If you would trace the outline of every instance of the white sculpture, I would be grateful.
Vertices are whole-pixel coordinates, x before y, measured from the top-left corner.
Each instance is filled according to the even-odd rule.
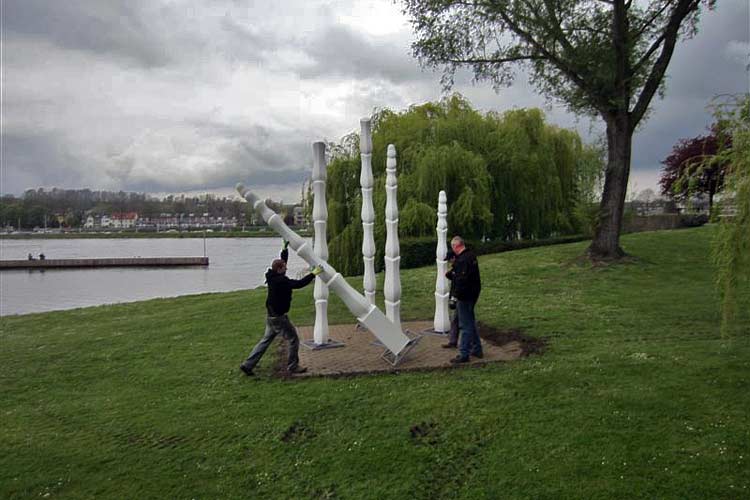
[[[328,261],[327,230],[327,221],[328,215],[326,197],[326,178],[325,143],[316,141],[313,145],[313,171],[312,176],[313,200],[314,244],[315,255],[323,261]],[[316,280],[314,287],[314,293],[316,314],[313,334],[314,344],[319,345],[324,345],[328,343],[329,332],[327,314],[327,308],[329,292],[326,283],[322,280]]]
[[[375,304],[375,295],[376,283],[374,263],[375,253],[374,228],[375,216],[373,202],[372,146],[371,125],[370,118],[363,118],[359,121],[361,125],[360,146],[361,166],[360,181],[362,196],[361,218],[363,229],[362,254],[363,254],[364,270],[363,284],[364,294],[370,304]]]
[[[399,329],[401,324],[400,309],[401,288],[400,277],[400,251],[398,235],[398,212],[396,166],[396,150],[394,144],[389,144],[387,150],[386,177],[386,205],[385,212],[386,234],[384,292],[386,315]]]
[[[246,199],[261,216],[266,223],[278,233],[281,237],[290,242],[292,249],[306,262],[312,266],[322,266],[323,270],[318,277],[340,298],[360,323],[376,336],[395,358],[395,362],[408,351],[407,347],[415,345],[418,338],[411,340],[401,331],[400,325],[392,323],[377,307],[369,303],[367,299],[348,284],[341,274],[326,262],[318,257],[308,243],[288,227],[280,216],[272,210],[261,200],[241,183],[235,187],[241,196]]]
[[[435,305],[434,328],[434,332],[447,333],[450,329],[450,321],[448,308],[450,288],[446,277],[447,267],[446,255],[447,253],[447,197],[445,191],[439,191],[437,218],[437,239],[436,256],[437,270],[435,294],[436,306]]]

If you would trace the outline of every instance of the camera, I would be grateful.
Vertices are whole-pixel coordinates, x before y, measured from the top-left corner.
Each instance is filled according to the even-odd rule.
[[[449,301],[448,305],[450,309],[456,309],[457,304],[457,300],[456,299],[451,297],[449,300]]]

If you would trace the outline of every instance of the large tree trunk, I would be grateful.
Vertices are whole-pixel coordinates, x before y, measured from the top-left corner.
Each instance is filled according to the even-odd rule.
[[[632,133],[627,112],[622,112],[616,115],[604,117],[607,123],[608,157],[605,181],[598,217],[598,222],[591,245],[588,250],[588,255],[593,259],[617,259],[625,255],[619,244],[619,240],[623,217],[624,205],[628,182],[631,158]]]

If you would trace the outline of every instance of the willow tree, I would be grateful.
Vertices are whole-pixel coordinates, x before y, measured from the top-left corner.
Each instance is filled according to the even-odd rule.
[[[746,334],[750,307],[750,216],[750,93],[738,96],[726,96],[714,103],[718,123],[716,128],[720,146],[716,156],[716,161],[729,164],[726,181],[727,200],[723,200],[725,215],[722,219],[713,247],[713,258],[717,271],[717,284],[722,298],[722,334],[726,334],[735,328],[745,328]],[[743,314],[738,317],[738,311]]]
[[[633,131],[644,117],[654,96],[662,89],[663,79],[678,40],[695,33],[702,4],[711,8],[716,0],[656,0],[648,2],[636,2],[632,0],[404,0],[405,12],[409,15],[418,38],[413,45],[414,53],[427,66],[444,66],[443,84],[452,87],[454,70],[462,66],[471,66],[476,80],[489,80],[497,88],[512,83],[516,64],[526,65],[531,82],[544,94],[567,104],[572,111],[600,116],[606,125],[608,157],[598,222],[589,251],[591,258],[617,258],[625,254],[619,244],[626,190],[630,169]]]

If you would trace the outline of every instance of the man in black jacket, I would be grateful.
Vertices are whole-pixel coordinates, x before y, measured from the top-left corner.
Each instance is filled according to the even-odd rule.
[[[474,308],[481,291],[481,281],[477,257],[473,252],[466,248],[464,240],[459,236],[455,236],[451,241],[451,247],[456,256],[452,270],[446,273],[446,277],[452,281],[453,293],[457,300],[457,309],[460,331],[460,354],[451,360],[452,363],[464,363],[470,360],[470,355],[479,358],[483,357],[482,345],[476,329]]]
[[[449,293],[449,302],[450,328],[448,336],[448,342],[440,346],[444,348],[458,348],[459,330],[459,323],[457,309],[457,302],[455,298],[455,293],[454,281],[451,281]],[[448,249],[445,259],[451,263],[451,270],[456,256],[452,249]]]
[[[288,256],[288,242],[284,240],[284,245],[279,259],[274,260],[271,267],[266,273],[266,282],[268,286],[268,293],[266,302],[267,316],[264,335],[244,362],[240,365],[240,369],[248,376],[254,376],[253,370],[260,360],[276,336],[280,333],[289,343],[287,369],[290,374],[307,372],[306,368],[300,367],[298,358],[299,340],[296,328],[289,319],[287,315],[291,305],[292,295],[292,290],[302,288],[312,282],[317,275],[323,270],[319,267],[314,268],[311,273],[299,280],[290,279],[286,275]]]

